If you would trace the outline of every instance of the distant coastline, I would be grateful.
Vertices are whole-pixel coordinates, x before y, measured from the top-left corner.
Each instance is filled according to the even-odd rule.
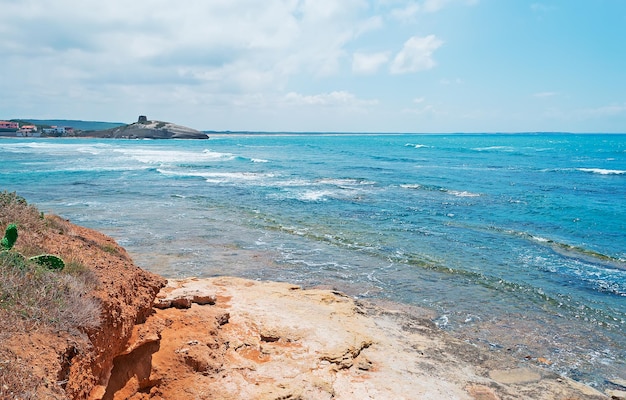
[[[210,136],[233,135],[270,135],[274,136],[281,135],[340,135],[344,136],[353,135],[468,135],[599,135],[625,135],[626,131],[622,132],[577,132],[555,131],[525,131],[513,132],[509,131],[473,132],[374,132],[322,131],[265,131],[261,130],[257,131],[245,130],[193,130]],[[30,123],[39,127],[72,127],[75,131],[81,134],[72,136],[89,138],[94,137],[100,137],[89,134],[92,132],[104,131],[131,125],[121,122],[95,121],[63,119],[42,119],[21,118],[3,119],[6,121],[21,121]],[[6,130],[0,129],[0,137],[15,137],[16,130]],[[59,137],[57,136],[47,136],[50,137]]]

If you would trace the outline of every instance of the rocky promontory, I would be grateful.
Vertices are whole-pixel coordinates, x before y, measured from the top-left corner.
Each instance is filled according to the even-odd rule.
[[[110,138],[143,139],[208,139],[209,137],[206,133],[187,127],[168,122],[153,120],[149,120],[144,116],[140,116],[137,122],[131,124],[104,130],[83,132],[82,137]]]

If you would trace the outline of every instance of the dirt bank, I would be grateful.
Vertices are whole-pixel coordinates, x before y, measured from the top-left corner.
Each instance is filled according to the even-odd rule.
[[[0,388],[0,398],[71,399],[89,399],[95,388],[107,386],[115,357],[124,350],[135,325],[143,322],[152,311],[152,303],[156,294],[166,283],[165,279],[136,267],[124,249],[116,244],[114,240],[98,232],[74,225],[57,217],[48,217],[55,228],[48,230],[38,239],[46,252],[80,263],[86,267],[93,276],[94,289],[83,295],[93,297],[100,305],[99,322],[93,327],[79,331],[55,330],[48,325],[29,320],[21,326],[5,327],[0,333],[0,371],[2,375],[20,372],[29,378],[23,384],[8,377]],[[27,236],[30,232],[24,231],[21,236]]]

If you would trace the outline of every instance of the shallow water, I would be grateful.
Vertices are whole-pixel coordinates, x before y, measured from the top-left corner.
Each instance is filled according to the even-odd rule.
[[[521,357],[548,358],[554,370],[600,388],[606,377],[626,377],[626,234],[626,135],[323,135],[303,134],[299,135],[222,135],[206,141],[144,141],[77,139],[0,139],[0,190],[16,191],[40,208],[111,235],[130,252],[138,265],[168,277],[233,275],[257,279],[285,280],[306,286],[329,285],[358,298],[392,300],[435,310],[435,322],[443,329],[476,344]]]

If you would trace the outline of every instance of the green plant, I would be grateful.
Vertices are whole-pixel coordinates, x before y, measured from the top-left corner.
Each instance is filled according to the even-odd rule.
[[[12,248],[16,241],[18,236],[17,228],[16,224],[9,224],[7,228],[6,229],[4,237],[0,240],[0,244],[4,250],[9,250]]]
[[[64,260],[54,255],[48,254],[42,254],[28,258],[28,260],[36,263],[41,266],[51,270],[62,270],[65,266]],[[1,253],[8,253],[13,247],[18,237],[17,224],[9,224],[6,229],[4,237],[0,241],[0,243],[3,249]],[[26,258],[19,253],[11,252],[16,254],[23,259]]]
[[[48,269],[53,270],[62,270],[65,266],[64,261],[60,258],[56,256],[49,254],[42,254],[29,258],[29,261],[33,261],[42,266]]]

